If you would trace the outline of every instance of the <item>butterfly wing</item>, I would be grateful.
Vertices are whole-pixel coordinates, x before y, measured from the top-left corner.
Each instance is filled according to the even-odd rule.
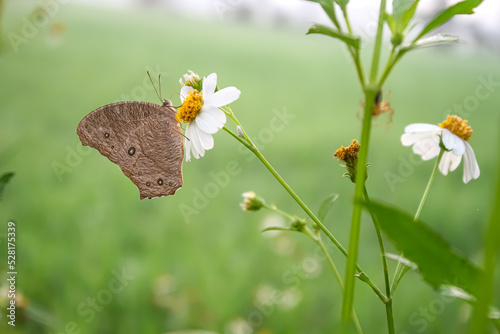
[[[124,174],[138,187],[141,199],[172,195],[182,186],[182,163],[184,155],[184,150],[180,126],[175,117],[175,111],[171,106],[171,102],[167,100],[162,106],[151,103],[134,101],[118,102],[101,107],[88,114],[80,123],[77,128],[77,133],[83,145],[92,147],[96,149],[111,161],[119,165]]]

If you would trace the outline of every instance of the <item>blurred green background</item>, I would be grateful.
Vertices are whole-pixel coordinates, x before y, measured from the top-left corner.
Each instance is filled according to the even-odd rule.
[[[215,135],[215,147],[202,159],[183,164],[184,186],[175,196],[140,201],[138,190],[118,168],[95,150],[82,147],[75,130],[81,118],[97,107],[124,99],[159,103],[145,72],[161,73],[163,95],[178,105],[179,78],[190,69],[206,76],[216,71],[220,87],[237,86],[243,94],[231,107],[269,160],[314,212],[331,192],[341,195],[325,223],[347,248],[353,187],[332,155],[337,148],[360,136],[361,121],[358,115],[362,97],[352,64],[338,43],[320,36],[305,36],[303,30],[266,28],[218,20],[195,20],[162,11],[98,9],[70,3],[61,5],[56,15],[15,49],[6,34],[10,31],[22,36],[27,21],[37,13],[36,2],[6,1],[2,24],[3,41],[0,53],[0,172],[16,172],[0,203],[1,249],[6,254],[7,221],[14,220],[17,225],[17,292],[25,296],[26,307],[18,309],[16,327],[6,325],[6,295],[2,295],[0,333],[161,333],[195,329],[227,334],[254,333],[335,333],[340,320],[341,294],[326,263],[310,240],[299,234],[260,234],[263,226],[283,223],[280,218],[266,212],[248,213],[240,210],[241,192],[252,190],[289,213],[306,216],[258,161],[252,158],[224,131]],[[480,264],[483,238],[498,168],[496,161],[500,91],[493,86],[487,99],[473,99],[482,80],[500,82],[499,54],[473,52],[468,44],[450,48],[428,49],[408,54],[386,83],[395,112],[392,124],[384,114],[374,123],[367,188],[372,198],[393,204],[414,214],[433,166],[433,161],[423,163],[399,142],[405,126],[413,122],[440,123],[453,106],[478,101],[465,116],[475,131],[471,139],[481,170],[481,177],[465,185],[462,181],[462,166],[446,177],[438,175],[421,218],[435,228],[463,254]],[[463,333],[470,310],[468,304],[443,298],[424,283],[416,271],[407,275],[394,299],[397,333]],[[355,307],[366,334],[386,332],[384,306],[365,284],[357,282]],[[382,287],[381,263],[372,223],[364,216],[359,261],[373,280]],[[342,272],[346,261],[334,248],[331,254]],[[1,255],[1,285],[6,285],[6,256]],[[228,174],[228,164],[238,165],[237,173]],[[387,241],[389,251],[396,252]]]

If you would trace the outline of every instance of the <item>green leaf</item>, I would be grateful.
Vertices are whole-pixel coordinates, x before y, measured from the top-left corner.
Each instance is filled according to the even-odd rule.
[[[429,23],[427,25],[417,37],[414,41],[416,41],[431,31],[442,25],[448,21],[456,15],[467,14],[473,14],[476,7],[481,4],[483,0],[466,0],[458,3],[446,9],[439,14]]]
[[[478,284],[483,274],[481,270],[463,257],[457,254],[445,240],[429,226],[419,221],[414,221],[411,216],[393,208],[375,202],[363,203],[373,214],[377,215],[379,219],[379,224],[382,229],[400,251],[404,253],[406,258],[416,264],[425,281],[432,286],[437,288],[443,285],[448,285],[452,284],[476,296],[478,289]]]
[[[336,15],[335,10],[333,3],[335,1],[331,0],[305,0],[307,1],[314,2],[320,4],[322,8],[337,28],[340,28]]]
[[[333,206],[333,205],[338,198],[338,194],[330,194],[322,203],[318,211],[318,219],[322,222],[329,211]]]
[[[360,45],[360,37],[353,37],[347,34],[345,34],[339,31],[327,26],[319,24],[316,24],[311,27],[307,33],[308,34],[321,34],[329,36],[343,41],[347,44],[355,48],[355,49],[359,49]]]
[[[12,172],[6,172],[8,173],[4,173],[1,177],[0,175],[0,198],[2,197],[6,184],[9,182],[14,175],[14,173]]]
[[[346,12],[346,7],[349,1],[350,0],[335,0],[336,3],[341,7],[342,11]]]
[[[450,34],[436,34],[419,40],[410,44],[402,46],[402,52],[404,52],[418,48],[433,46],[440,44],[449,43],[455,43],[460,41],[458,36]]]
[[[415,12],[419,2],[420,1],[416,0],[411,7],[410,7],[404,12],[402,16],[400,25],[401,27],[401,32],[403,32],[406,28],[411,20],[414,16]]]
[[[417,265],[404,257],[401,256],[396,254],[390,253],[385,253],[385,257],[389,259],[392,259],[397,261],[412,269],[417,269]]]
[[[416,4],[418,4],[418,0],[394,0],[393,3],[393,11],[392,15],[393,15],[396,21],[401,22],[405,13],[409,11],[413,8],[415,7],[416,9]],[[414,13],[415,9],[413,9]]]
[[[396,22],[394,16],[387,13],[385,13],[385,20],[387,23],[390,29],[392,34],[395,35],[397,32]]]

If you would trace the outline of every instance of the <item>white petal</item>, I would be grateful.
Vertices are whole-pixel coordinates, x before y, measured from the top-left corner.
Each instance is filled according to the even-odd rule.
[[[241,93],[242,92],[235,87],[228,87],[223,89],[216,92],[210,96],[206,98],[204,98],[204,103],[210,105],[212,105],[218,107],[224,106],[229,104],[233,102],[238,99]]]
[[[226,121],[226,113],[217,107],[211,106],[204,106],[200,112],[200,114],[203,113],[203,117],[210,117],[213,121],[217,123],[218,128],[220,129],[225,125]]]
[[[191,122],[187,124],[186,129],[185,136],[189,139],[190,143],[190,150],[194,158],[198,159],[199,157],[199,153],[194,143],[198,140],[194,128],[197,125],[192,122]],[[186,149],[186,154],[189,154],[189,150]]]
[[[439,164],[439,169],[443,175],[447,175],[448,173],[449,172],[455,170],[459,163],[460,163],[461,157],[462,156],[456,156],[450,151],[445,151]]]
[[[462,159],[462,155],[456,155],[452,153],[452,160],[449,169],[450,171],[454,171],[459,165]]]
[[[212,106],[204,106],[200,112],[197,116],[194,121],[202,131],[208,134],[213,134],[215,133],[224,126],[226,119],[224,112],[217,108]]]
[[[214,146],[214,141],[213,136],[204,132],[198,127],[193,128],[196,130],[197,136],[199,140],[201,146],[203,150],[209,150],[213,148]],[[203,156],[204,152],[202,155]]]
[[[190,86],[182,86],[180,93],[181,104],[182,104],[188,95],[191,90],[194,90],[194,88]]]
[[[193,152],[194,157],[198,160],[199,156],[203,157],[205,151],[201,143],[201,141],[199,135],[199,129],[195,122],[194,124],[193,122],[191,129],[191,135],[190,140],[191,138],[192,147],[195,149],[192,151],[196,151],[196,156]]]
[[[444,129],[443,131],[442,138],[444,146],[449,150],[453,150],[453,153],[458,156],[459,156],[463,155],[465,151],[464,140],[463,140],[459,137],[448,130]]]
[[[440,152],[441,148],[439,147],[439,143],[434,143],[434,145],[432,145],[430,149],[423,153],[421,156],[423,160],[428,160],[433,159],[433,158],[438,156]]]
[[[438,137],[438,134],[435,132],[424,132],[420,133],[406,133],[402,135],[401,140],[403,145],[405,146],[409,146],[414,144],[419,141],[428,139],[435,136]]]
[[[405,133],[424,132],[439,131],[439,132],[443,130],[442,128],[438,126],[433,124],[421,123],[415,123],[409,125],[405,127]]]
[[[191,145],[190,141],[187,137],[184,139],[185,147],[185,157],[187,162],[189,162],[191,157]]]
[[[464,170],[463,179],[464,183],[468,183],[471,179],[477,179],[480,175],[480,171],[474,152],[472,148],[468,142],[464,142],[465,146],[464,161]]]
[[[421,139],[414,144],[413,149],[414,153],[421,155],[423,160],[428,160],[433,158],[439,155],[440,149],[439,142],[440,144],[440,138],[436,133],[431,136],[427,136]]]
[[[204,100],[209,98],[215,91],[217,84],[217,75],[216,73],[212,73],[207,77],[203,79],[203,83],[202,92],[203,92]]]

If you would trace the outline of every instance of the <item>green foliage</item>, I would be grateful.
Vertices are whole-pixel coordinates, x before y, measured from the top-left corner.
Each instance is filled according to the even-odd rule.
[[[422,31],[417,37],[414,42],[418,40],[433,30],[442,25],[448,21],[456,15],[467,14],[473,14],[475,8],[481,4],[483,0],[465,0],[454,5],[446,9],[439,14],[429,23],[425,27]]]
[[[385,19],[393,35],[391,41],[394,46],[399,46],[403,42],[405,35],[405,31],[414,15],[419,2],[419,0],[394,0],[393,3],[393,11],[392,15],[385,13]]]
[[[454,43],[459,42],[459,37],[451,34],[437,34],[419,40],[411,44],[402,47],[401,52],[402,53],[415,49],[419,48],[432,46],[440,44],[449,43]]]
[[[335,202],[338,198],[338,194],[330,194],[322,203],[318,211],[318,216],[317,216],[320,221],[323,221],[329,211],[333,206]]]
[[[315,2],[321,5],[322,8],[336,27],[340,30],[340,26],[337,19],[333,0],[306,0],[311,2]]]
[[[405,257],[417,265],[420,272],[427,283],[436,288],[442,285],[455,285],[464,290],[475,295],[477,294],[478,286],[482,273],[480,269],[458,254],[452,249],[451,245],[430,227],[422,222],[413,220],[413,217],[398,210],[375,202],[365,203],[365,205],[368,209],[379,218],[379,222],[380,226],[385,233],[393,242],[399,250],[405,254]]]
[[[344,13],[346,11],[346,7],[349,1],[350,0],[335,0],[335,1],[341,8]]]
[[[349,35],[327,26],[319,24],[314,24],[309,30],[306,34],[321,34],[332,37],[338,39],[355,48],[355,49],[359,49],[360,45],[360,38]]]
[[[14,175],[14,173],[12,172],[8,172],[3,174],[0,176],[0,199],[2,198],[5,188],[5,187],[10,180],[11,180]]]

